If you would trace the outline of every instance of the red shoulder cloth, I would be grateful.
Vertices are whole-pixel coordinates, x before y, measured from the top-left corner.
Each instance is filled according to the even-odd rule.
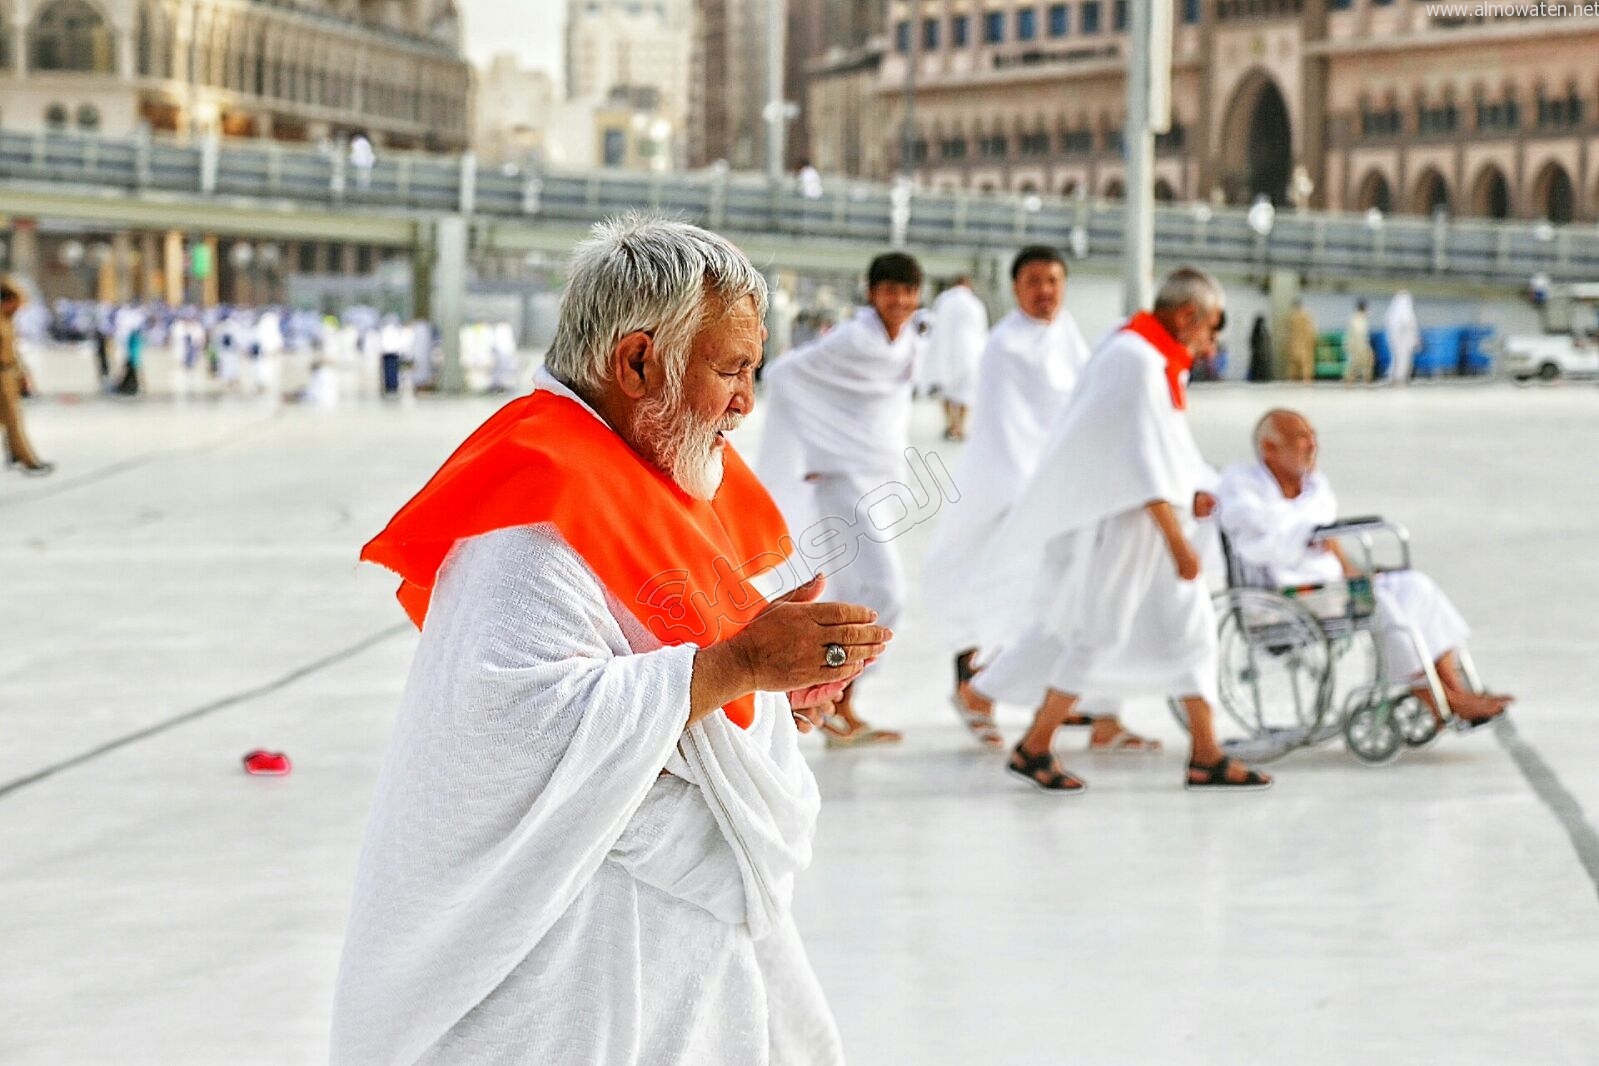
[[[1194,360],[1191,352],[1175,340],[1161,322],[1152,313],[1140,311],[1134,315],[1122,329],[1141,337],[1157,349],[1166,360],[1166,376],[1175,410],[1186,410],[1186,385]]]
[[[662,643],[707,645],[733,636],[758,614],[766,601],[746,582],[783,562],[789,548],[785,523],[767,492],[730,445],[724,451],[725,477],[713,502],[695,499],[636,452],[598,418],[567,397],[542,390],[507,404],[469,437],[428,482],[361,551],[361,559],[391,568],[403,578],[397,598],[420,629],[440,567],[456,541],[499,529],[548,522],[554,526],[603,583]],[[735,724],[745,728],[753,721],[754,697],[745,696],[723,708]]]

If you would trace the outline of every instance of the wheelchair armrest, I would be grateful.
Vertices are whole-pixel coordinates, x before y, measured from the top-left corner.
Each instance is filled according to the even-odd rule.
[[[1394,569],[1407,570],[1411,568],[1411,554],[1409,531],[1401,524],[1385,520],[1378,516],[1363,516],[1347,519],[1343,519],[1316,528],[1311,537],[1311,544],[1330,541],[1344,536],[1355,538],[1359,544],[1366,565],[1363,572],[1369,577],[1375,575],[1381,569]],[[1378,534],[1384,534],[1392,537],[1399,546],[1402,558],[1402,564],[1396,568],[1380,568],[1376,565],[1374,536]]]
[[[1317,536],[1331,531],[1347,529],[1351,531],[1358,527],[1375,527],[1385,525],[1385,520],[1381,516],[1371,515],[1336,519],[1331,523],[1316,527],[1314,531]]]

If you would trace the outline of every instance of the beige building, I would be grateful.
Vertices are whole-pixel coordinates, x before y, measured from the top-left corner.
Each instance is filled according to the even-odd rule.
[[[460,27],[452,0],[312,0],[291,5],[225,0],[0,0],[0,121],[9,128],[79,130],[125,136],[143,123],[156,131],[185,134],[215,129],[225,135],[309,141],[361,132],[379,146],[458,150],[468,144],[471,70],[460,54]]]
[[[1169,0],[1174,4],[1173,125],[1157,142],[1156,193],[1162,199],[1217,199],[1240,204],[1261,193],[1286,203],[1299,168],[1309,180],[1309,205],[1334,209],[1426,213],[1440,207],[1456,214],[1572,220],[1599,216],[1599,18],[1441,19],[1410,0]],[[913,165],[921,183],[940,188],[1006,189],[1113,197],[1122,195],[1127,0],[894,0],[888,10],[875,90],[888,119],[863,125],[879,149],[853,148],[879,178],[899,167],[908,63],[915,62]],[[851,150],[827,144],[828,131],[813,123],[813,153],[821,157]],[[821,77],[830,69],[825,61],[811,67]]]
[[[690,90],[690,68],[694,44],[694,15],[692,0],[568,0],[566,65],[567,99],[610,114],[600,120],[608,131],[613,125],[617,101],[635,101],[648,94],[647,130],[659,134],[663,119],[668,126],[666,166],[686,156]],[[646,138],[645,146],[630,144],[628,150],[653,151],[657,139]],[[605,134],[600,137],[603,154]]]
[[[479,72],[476,82],[473,146],[482,162],[491,165],[511,163],[540,163],[546,160],[557,119],[557,101],[553,79],[547,72],[522,67],[513,53],[496,54],[488,65]]]

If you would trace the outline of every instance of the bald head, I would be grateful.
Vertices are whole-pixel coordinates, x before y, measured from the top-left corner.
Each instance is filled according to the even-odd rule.
[[[1257,423],[1254,432],[1254,452],[1286,488],[1290,482],[1297,485],[1315,469],[1318,444],[1314,428],[1302,414],[1286,408],[1276,408],[1268,411]]]

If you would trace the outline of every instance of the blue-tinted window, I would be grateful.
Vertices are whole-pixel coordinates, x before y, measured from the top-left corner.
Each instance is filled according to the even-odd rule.
[[[1183,7],[1183,18],[1185,23],[1196,24],[1201,21],[1202,0],[1184,0]],[[1338,0],[1333,0],[1333,5],[1337,6]],[[1347,4],[1350,0],[1344,0]]]
[[[931,17],[923,21],[923,36],[922,45],[925,50],[933,50],[939,48],[940,32],[940,21]]]
[[[1100,0],[1086,0],[1081,6],[1080,17],[1080,32],[1084,34],[1098,34],[1101,29]]]
[[[1025,8],[1017,11],[1017,39],[1024,41],[1034,40],[1037,35],[1037,10],[1032,8]]]
[[[899,21],[895,27],[895,49],[901,53],[908,53],[910,48],[910,25],[908,21]]]
[[[1069,33],[1069,9],[1065,3],[1051,5],[1048,10],[1048,32],[1051,37],[1063,37]]]
[[[984,38],[987,43],[1001,43],[1004,39],[1004,33],[1005,13],[999,11],[987,12],[984,17],[985,29]]]
[[[969,36],[970,20],[968,15],[957,15],[952,18],[952,44],[956,47],[965,47],[969,42]]]
[[[1127,0],[1114,0],[1113,17],[1113,30],[1118,31],[1126,31],[1128,23],[1128,9]]]

